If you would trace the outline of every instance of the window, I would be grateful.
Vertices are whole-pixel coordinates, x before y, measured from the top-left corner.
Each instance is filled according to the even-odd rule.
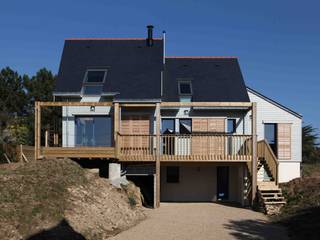
[[[167,136],[162,138],[162,154],[171,155],[175,154],[174,153],[175,145],[175,141],[174,137]],[[173,119],[162,119],[161,130],[161,134],[168,135],[174,134],[175,132],[175,120]]]
[[[161,124],[162,125],[161,128],[161,133],[164,134],[174,134],[175,132],[175,120],[173,119],[162,119]]]
[[[236,119],[228,119],[227,122],[227,133],[235,133],[236,131]]]
[[[191,134],[192,130],[191,125],[192,127],[191,120],[192,119],[179,119],[179,133],[182,134]]]
[[[107,70],[87,70],[83,83],[82,92],[83,95],[92,95],[96,96],[97,95],[101,95],[103,90],[103,85],[105,81],[107,73]]]
[[[268,123],[264,124],[264,130],[265,138],[276,156],[277,156],[277,124],[275,123]]]
[[[105,79],[107,71],[105,70],[88,70],[86,74],[86,77],[85,82],[88,83],[103,83]]]
[[[191,82],[189,81],[181,81],[178,83],[179,95],[192,95],[192,89]]]
[[[76,131],[75,140],[76,146],[112,146],[112,119],[108,116],[75,116],[75,133]]]
[[[167,183],[179,183],[179,167],[177,166],[169,166],[166,168],[167,176]]]

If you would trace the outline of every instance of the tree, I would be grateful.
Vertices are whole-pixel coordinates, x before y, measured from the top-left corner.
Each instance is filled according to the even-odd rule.
[[[0,71],[0,135],[0,144],[6,140],[4,138],[6,129],[10,123],[12,121],[20,116],[22,116],[24,112],[26,106],[27,100],[26,94],[23,83],[23,78],[19,74],[8,67],[6,67]]]
[[[308,163],[320,161],[319,146],[318,142],[317,144],[318,136],[316,132],[317,129],[312,127],[312,125],[307,125],[302,128],[302,154],[303,162],[310,162]]]
[[[33,109],[35,100],[36,101],[52,101],[53,99],[53,94],[54,84],[56,77],[53,73],[45,68],[42,68],[31,79],[26,77],[24,79],[24,85],[26,89],[28,97],[30,107]]]
[[[35,101],[53,101],[53,96],[54,84],[57,77],[50,71],[45,68],[41,68],[32,78],[24,77],[24,85],[27,93],[28,101],[27,110],[28,108],[28,114],[27,121],[29,122],[28,126],[29,132],[29,136],[28,143],[33,145],[34,141],[34,105]],[[43,110],[41,116],[41,125],[48,130],[56,124],[56,115],[60,115],[55,108],[48,108]]]

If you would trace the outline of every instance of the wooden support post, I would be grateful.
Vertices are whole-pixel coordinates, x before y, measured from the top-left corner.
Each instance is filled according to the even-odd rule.
[[[45,147],[48,147],[49,146],[48,141],[49,134],[47,129],[45,132]]]
[[[257,122],[256,103],[254,103],[256,102],[252,103],[252,108],[251,113],[252,111],[252,117],[251,121],[252,125],[252,198],[251,200],[253,205],[256,196],[257,184],[257,131],[256,126],[257,128]]]
[[[117,137],[119,130],[119,124],[120,124],[119,120],[120,110],[119,103],[114,103],[114,141],[115,151],[116,153],[120,152],[118,150],[119,145],[118,147],[118,135]],[[118,157],[117,155],[116,157]]]
[[[40,157],[41,137],[41,107],[39,103],[40,102],[35,102],[35,160],[39,159]]]
[[[34,149],[35,147],[34,152],[35,156],[34,157],[36,161],[38,158],[38,129],[39,128],[38,123],[38,102],[35,102],[34,115]]]
[[[58,134],[59,133],[54,133],[54,141],[53,139],[54,143],[53,142],[54,146],[58,146],[59,141]]]
[[[161,119],[160,114],[160,103],[158,103],[157,102],[155,111],[156,115],[156,207],[160,207],[160,123]]]
[[[23,152],[23,148],[21,143],[19,146],[20,150],[19,151],[19,162],[20,162],[24,159],[22,158]]]

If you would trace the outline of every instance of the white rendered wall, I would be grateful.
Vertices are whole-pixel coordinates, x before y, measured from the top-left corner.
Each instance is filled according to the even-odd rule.
[[[111,107],[100,106],[96,106],[93,111],[91,111],[90,106],[63,106],[62,109],[63,122],[62,123],[62,146],[65,147],[74,147],[75,145],[75,116],[78,115],[110,115],[110,113]],[[85,97],[87,98],[82,98],[81,102],[98,102],[100,99],[100,97]]]

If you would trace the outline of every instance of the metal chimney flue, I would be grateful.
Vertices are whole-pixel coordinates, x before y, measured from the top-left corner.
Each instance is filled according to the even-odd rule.
[[[152,47],[153,45],[153,27],[154,29],[153,25],[149,25],[147,26],[148,32],[148,36],[146,42],[148,47]]]

